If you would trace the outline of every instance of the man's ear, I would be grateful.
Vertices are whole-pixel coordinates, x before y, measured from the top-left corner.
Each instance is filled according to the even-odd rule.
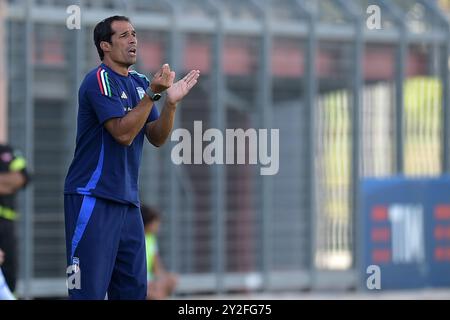
[[[102,41],[100,44],[101,49],[105,52],[110,52],[111,50],[111,45],[110,43],[106,41]]]

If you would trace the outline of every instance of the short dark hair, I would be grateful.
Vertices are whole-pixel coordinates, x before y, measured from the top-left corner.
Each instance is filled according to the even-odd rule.
[[[114,33],[111,26],[114,21],[125,21],[130,22],[130,19],[128,17],[115,15],[107,18],[101,21],[95,26],[94,31],[94,42],[98,52],[100,58],[103,62],[104,57],[104,53],[100,46],[101,41],[105,41],[112,44],[111,38]]]
[[[149,206],[143,205],[141,205],[141,212],[144,226],[160,220],[160,215],[158,211],[154,208]]]

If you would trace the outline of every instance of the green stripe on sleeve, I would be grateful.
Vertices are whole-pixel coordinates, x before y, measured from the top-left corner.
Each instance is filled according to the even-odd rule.
[[[108,96],[110,97],[112,96],[111,92],[111,88],[110,87],[108,74],[109,73],[105,72],[106,78],[105,76],[105,81],[107,85],[108,92]]]

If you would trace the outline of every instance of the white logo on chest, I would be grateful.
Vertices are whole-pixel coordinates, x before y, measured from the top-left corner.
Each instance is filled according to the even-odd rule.
[[[141,87],[137,87],[136,89],[138,93],[140,99],[142,100],[145,95],[145,90]]]

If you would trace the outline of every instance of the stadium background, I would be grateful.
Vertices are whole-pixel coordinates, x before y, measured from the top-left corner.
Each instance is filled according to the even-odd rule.
[[[163,211],[163,229],[160,236],[160,250],[167,268],[181,274],[177,296],[205,293],[349,289],[358,287],[360,248],[360,216],[357,210],[361,178],[387,178],[401,174],[406,177],[427,178],[438,177],[450,171],[449,144],[449,23],[450,1],[374,0],[238,0],[217,1],[211,0],[99,0],[95,1],[57,0],[0,0],[1,38],[0,135],[26,154],[34,182],[19,196],[20,296],[25,298],[65,296],[65,257],[62,190],[65,174],[74,150],[78,87],[86,72],[98,64],[98,56],[91,37],[95,23],[112,14],[123,14],[130,17],[139,34],[139,54],[136,69],[145,74],[152,74],[166,61],[180,75],[193,68],[202,70],[201,81],[179,107],[175,127],[193,131],[193,120],[201,120],[204,128],[280,128],[280,170],[276,176],[259,176],[259,166],[251,165],[173,165],[170,157],[173,141],[158,150],[145,146],[140,178],[142,201]],[[66,29],[67,9],[71,4],[81,7],[81,30]],[[381,7],[381,30],[371,30],[366,26],[369,4]]]

